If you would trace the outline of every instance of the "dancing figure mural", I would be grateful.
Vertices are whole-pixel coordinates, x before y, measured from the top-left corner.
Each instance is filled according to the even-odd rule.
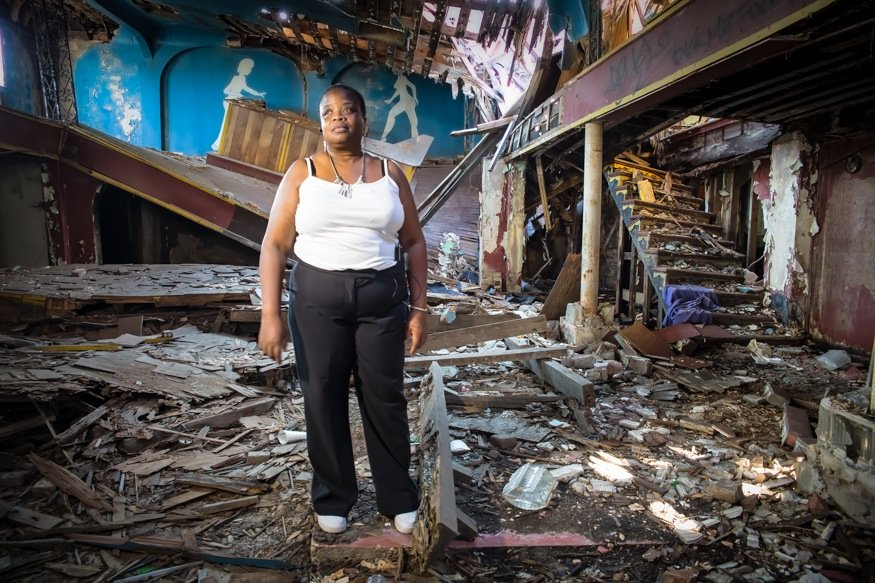
[[[223,100],[223,124],[228,108],[228,100],[233,99],[238,99],[244,96],[244,93],[256,97],[264,97],[266,93],[250,88],[246,79],[254,67],[254,61],[250,58],[242,58],[238,64],[237,69],[237,74],[234,75],[223,91],[225,96]],[[218,150],[221,136],[221,125],[219,133],[211,147],[214,151]]]
[[[387,115],[387,121],[381,137],[382,141],[386,141],[387,137],[394,127],[397,116],[402,113],[406,113],[411,127],[411,137],[417,138],[419,134],[418,127],[418,118],[416,112],[416,106],[418,102],[415,85],[403,75],[399,74],[394,84],[395,91],[391,97],[385,101],[386,104],[390,103],[397,98],[397,102],[389,111]]]

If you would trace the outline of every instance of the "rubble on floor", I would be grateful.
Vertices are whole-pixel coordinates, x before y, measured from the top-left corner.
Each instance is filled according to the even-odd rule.
[[[868,362],[856,355],[829,355],[814,345],[721,344],[717,330],[690,325],[653,331],[639,325],[623,328],[590,345],[568,347],[549,337],[551,328],[530,298],[481,292],[476,286],[433,287],[430,296],[434,358],[412,357],[407,360],[414,468],[423,481],[424,497],[450,494],[456,512],[426,520],[412,540],[421,542],[432,525],[451,520],[455,538],[416,569],[416,549],[410,538],[391,538],[379,555],[349,553],[370,535],[391,532],[387,519],[376,512],[370,473],[359,428],[354,427],[361,498],[350,516],[351,530],[335,537],[314,530],[309,499],[309,468],[305,441],[277,438],[306,428],[291,353],[279,367],[256,350],[252,316],[234,320],[231,314],[255,314],[250,269],[221,266],[186,266],[161,272],[170,281],[239,281],[242,288],[230,297],[227,286],[177,286],[173,307],[150,299],[140,266],[73,266],[85,282],[93,268],[116,279],[141,278],[135,286],[68,290],[45,281],[5,305],[3,313],[19,314],[0,331],[0,388],[2,407],[0,470],[0,572],[7,581],[247,581],[251,580],[384,581],[859,581],[871,579],[873,522],[849,511],[848,500],[865,500],[863,490],[851,490],[836,500],[827,482],[837,462],[816,454],[813,432],[825,393],[831,400],[829,440],[839,443],[846,412],[872,420],[857,394],[866,388]],[[504,491],[512,475],[528,464],[548,469],[542,509],[520,509]],[[855,451],[848,475],[862,483],[873,478],[868,452]],[[451,470],[435,482],[433,452],[441,447]],[[43,306],[29,316],[16,309],[15,301]],[[444,403],[420,408],[438,386]],[[67,291],[77,292],[74,309],[62,302]],[[26,272],[16,272],[12,280],[34,282]]]

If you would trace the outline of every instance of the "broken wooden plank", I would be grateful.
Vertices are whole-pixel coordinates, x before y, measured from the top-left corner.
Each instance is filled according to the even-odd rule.
[[[4,516],[8,520],[15,523],[36,528],[43,531],[46,531],[60,524],[64,519],[42,513],[26,508],[9,504],[0,500],[0,516]]]
[[[480,532],[476,521],[461,510],[457,510],[457,521],[459,534],[458,536],[461,540],[470,541],[474,541]]]
[[[199,499],[214,492],[214,489],[206,489],[195,488],[171,497],[163,501],[161,505],[161,510],[167,510]]]
[[[207,504],[198,509],[199,512],[204,515],[214,514],[255,505],[258,501],[259,496],[255,495]]]
[[[580,283],[581,273],[580,254],[569,254],[566,258],[561,270],[542,307],[541,313],[547,320],[557,320],[565,314],[568,303],[577,302],[580,298]]]
[[[67,470],[58,465],[35,454],[29,454],[28,457],[40,473],[62,491],[76,498],[89,507],[101,510],[112,511],[112,505],[100,498],[97,493],[93,491],[79,478]]]
[[[213,428],[223,428],[231,426],[237,423],[241,417],[263,414],[269,412],[276,403],[276,399],[270,397],[256,400],[244,401],[231,409],[215,415],[199,418],[181,425],[187,430],[196,429],[205,426]]]
[[[486,314],[477,314],[459,313],[464,306],[454,305],[446,309],[452,309],[454,312],[451,323],[445,313],[427,314],[427,320],[429,333],[434,333],[471,327],[507,321],[515,321],[520,319],[519,315],[512,313]]]
[[[87,429],[110,411],[114,409],[119,403],[119,399],[114,399],[98,407],[75,422],[67,429],[56,436],[56,442],[63,445],[72,442],[81,433]]]
[[[563,394],[575,399],[585,406],[591,406],[595,403],[594,384],[584,377],[559,363],[547,360],[542,361],[528,360],[524,364],[541,380]],[[504,343],[510,348],[519,350],[523,346],[512,338],[506,338]]]
[[[490,351],[436,355],[413,356],[405,358],[405,369],[409,370],[416,369],[424,369],[429,367],[431,362],[435,362],[442,366],[453,365],[461,366],[473,364],[478,364],[532,360],[563,357],[569,349],[565,345],[549,348],[533,347],[509,350],[494,350]]]
[[[425,572],[429,565],[443,554],[444,550],[458,534],[458,521],[456,508],[452,459],[449,447],[450,437],[444,395],[444,387],[440,365],[432,364],[430,368],[430,383],[424,387],[424,393],[421,398],[420,424],[424,431],[419,440],[422,453],[421,467],[431,475],[430,479],[420,484],[421,491],[420,517],[413,534],[412,560],[419,572]]]
[[[448,406],[458,406],[484,408],[522,409],[532,403],[545,403],[561,401],[567,398],[563,395],[550,395],[518,394],[505,393],[497,391],[479,391],[460,393],[447,388],[445,395],[445,401]]]
[[[534,333],[542,333],[547,331],[547,321],[543,316],[525,318],[455,330],[434,333],[428,335],[426,343],[421,350],[425,351],[442,349],[474,344],[485,341]]]
[[[174,540],[155,537],[139,537],[124,539],[108,536],[81,534],[70,534],[67,538],[78,543],[126,551],[135,552],[176,555],[180,554],[205,561],[221,564],[246,566],[262,568],[293,571],[298,567],[285,561],[273,559],[263,559],[254,557],[238,556],[199,549],[185,548],[183,540]]]
[[[38,415],[30,418],[19,421],[0,427],[0,439],[3,439],[14,434],[32,429],[43,426],[45,422],[42,415]],[[54,421],[54,416],[49,418]]]
[[[201,474],[185,474],[174,479],[176,484],[192,486],[204,489],[217,490],[236,494],[249,495],[263,493],[269,489],[268,485],[251,480],[233,479],[216,476]]]

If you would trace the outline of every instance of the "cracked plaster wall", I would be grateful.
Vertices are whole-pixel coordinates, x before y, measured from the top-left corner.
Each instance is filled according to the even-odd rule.
[[[813,188],[817,180],[816,172],[812,172],[813,149],[801,133],[796,132],[781,137],[773,143],[771,153],[768,196],[762,197],[763,223],[765,231],[765,280],[767,288],[774,294],[781,295],[800,307],[803,314],[807,311],[810,288],[809,282],[812,242],[819,230],[813,207]]]

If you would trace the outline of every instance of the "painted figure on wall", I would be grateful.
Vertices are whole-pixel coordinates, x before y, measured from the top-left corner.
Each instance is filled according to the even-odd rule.
[[[223,122],[228,110],[228,100],[243,98],[244,93],[256,97],[262,97],[266,96],[266,92],[257,91],[248,86],[246,78],[252,71],[254,67],[254,61],[250,58],[242,58],[238,64],[237,69],[237,73],[223,90],[224,95],[223,104],[224,113],[222,118]],[[211,147],[214,150],[218,150],[221,136],[221,126],[219,133]]]
[[[403,75],[399,74],[394,84],[395,91],[391,97],[385,101],[386,104],[390,103],[397,98],[398,100],[390,110],[387,115],[387,122],[382,134],[382,140],[385,141],[394,127],[397,116],[402,113],[406,113],[411,127],[411,137],[415,138],[419,136],[418,125],[418,118],[416,112],[416,106],[418,102],[415,85]]]

